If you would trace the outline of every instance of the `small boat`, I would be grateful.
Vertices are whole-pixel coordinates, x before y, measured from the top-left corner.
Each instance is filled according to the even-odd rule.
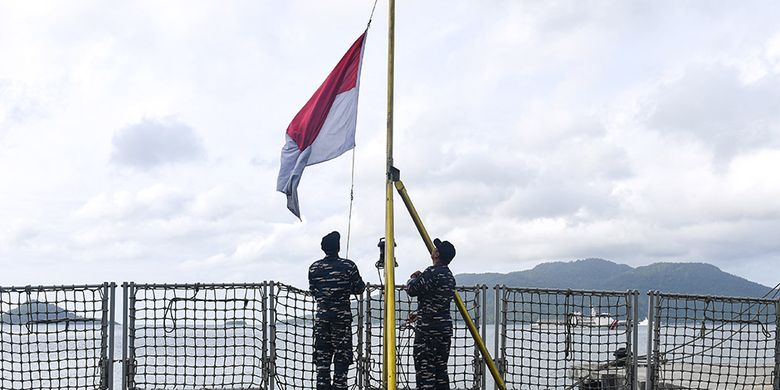
[[[563,321],[537,321],[532,324],[532,328],[539,328],[560,327],[564,326],[573,327],[589,327],[615,329],[619,326],[623,326],[626,325],[626,321],[619,320],[613,317],[608,313],[597,313],[595,309],[591,308],[591,312],[590,316],[583,315],[582,312],[578,311],[566,314],[566,319]]]
[[[246,321],[242,320],[227,320],[229,321],[225,321],[225,328],[245,328],[249,326],[249,325]]]
[[[612,317],[609,313],[597,313],[595,309],[591,308],[591,316],[585,316],[580,312],[575,312],[568,315],[568,321],[569,325],[577,327],[577,326],[586,327],[605,327],[610,329],[614,329],[619,325],[621,325],[621,321]]]

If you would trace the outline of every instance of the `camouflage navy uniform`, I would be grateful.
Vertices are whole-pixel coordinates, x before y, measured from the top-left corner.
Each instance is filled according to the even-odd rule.
[[[407,291],[410,296],[417,297],[418,303],[417,310],[416,331],[413,352],[415,365],[417,390],[435,389],[449,389],[449,381],[447,369],[447,363],[450,349],[452,333],[452,321],[450,313],[450,305],[454,295],[455,287],[455,280],[447,264],[427,267],[418,277],[410,279],[407,285]]]
[[[365,285],[356,266],[351,260],[340,258],[337,254],[329,253],[326,257],[313,263],[310,267],[308,275],[310,290],[317,303],[317,310],[314,328],[314,351],[313,358],[317,373],[317,390],[347,390],[347,376],[349,367],[353,362],[352,330],[351,332],[352,315],[350,303],[350,294],[361,294],[365,289]],[[334,365],[334,370],[332,382],[330,376],[331,360]]]

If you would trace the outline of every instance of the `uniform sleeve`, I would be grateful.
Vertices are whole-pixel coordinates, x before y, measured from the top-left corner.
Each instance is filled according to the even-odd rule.
[[[316,268],[314,263],[309,267],[308,276],[309,286],[309,290],[314,297],[317,298],[320,292],[319,289],[317,278],[315,274]]]
[[[408,295],[412,297],[422,295],[430,291],[432,287],[434,281],[433,276],[427,268],[421,275],[416,278],[411,278],[407,284],[406,288]]]
[[[362,294],[366,288],[365,283],[359,273],[357,266],[353,262],[352,269],[350,277],[351,287],[351,294]]]

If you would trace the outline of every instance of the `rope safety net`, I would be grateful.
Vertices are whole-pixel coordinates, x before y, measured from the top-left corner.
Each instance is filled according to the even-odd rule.
[[[658,357],[654,363],[655,382],[658,387],[665,384],[700,389],[745,389],[772,388],[773,380],[777,380],[772,374],[778,368],[775,360],[778,330],[777,300],[762,299],[685,295],[657,293],[656,307],[654,323],[654,352]]]
[[[273,285],[271,299],[271,347],[275,371],[274,379],[276,389],[316,389],[316,372],[312,357],[314,340],[313,335],[314,319],[316,311],[316,303],[310,292],[288,285],[277,283]],[[353,354],[356,364],[351,365],[348,376],[348,386],[352,389],[358,386],[358,367],[362,359],[362,311],[359,306],[362,301],[362,296],[353,296],[352,303],[353,322],[352,320]]]
[[[508,388],[542,389],[599,388],[618,389],[630,385],[629,371],[625,368],[631,366],[632,297],[637,292],[605,292],[501,287],[499,291],[500,354],[505,374],[505,382]]]
[[[450,389],[481,389],[483,378],[482,361],[477,348],[466,325],[453,302],[451,309],[451,314],[453,321],[453,334],[448,366]],[[364,389],[382,389],[383,337],[384,286],[380,285],[368,285],[366,289],[365,308],[366,356],[365,369],[366,373]],[[396,364],[398,389],[415,389],[415,375],[413,355],[414,325],[407,322],[410,314],[416,311],[416,299],[408,296],[403,290],[404,286],[396,286]],[[484,306],[481,299],[485,294],[485,286],[461,287],[456,288],[480,333],[484,333],[483,328]]]
[[[20,287],[0,288],[0,389],[47,389],[64,388],[97,389],[106,388],[107,346],[109,330],[109,319],[108,284],[98,285],[44,287]]]
[[[180,389],[225,388],[259,388],[265,384],[265,308],[266,284],[256,284],[130,285],[129,338],[129,352],[131,367],[129,388],[134,389]]]

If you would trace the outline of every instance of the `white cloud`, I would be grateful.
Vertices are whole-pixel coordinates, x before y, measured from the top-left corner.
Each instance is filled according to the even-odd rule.
[[[732,69],[716,66],[699,66],[693,65],[681,78],[661,87],[653,99],[653,106],[650,110],[648,125],[654,130],[664,133],[676,133],[692,137],[710,147],[715,158],[721,162],[727,162],[737,154],[748,152],[756,148],[775,148],[780,146],[780,75],[769,75],[747,84],[740,81],[737,72]]]
[[[112,163],[143,169],[148,169],[167,164],[200,160],[205,157],[205,150],[192,128],[187,125],[171,119],[162,120],[152,119],[145,119],[138,123],[121,129],[114,137],[112,142],[114,149],[111,158]]]

